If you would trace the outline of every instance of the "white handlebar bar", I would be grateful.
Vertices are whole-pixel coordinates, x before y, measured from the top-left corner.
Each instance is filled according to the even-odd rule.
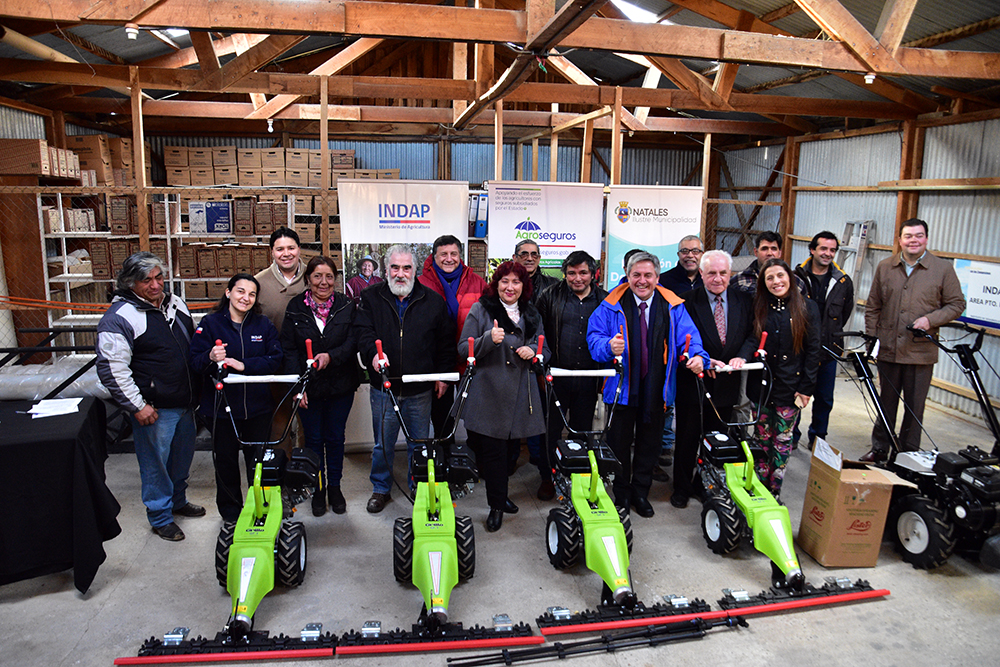
[[[295,384],[301,377],[297,375],[253,375],[249,376],[237,374],[229,374],[224,378],[223,382],[227,384],[243,384],[266,383],[282,383]]]
[[[764,366],[762,362],[753,362],[749,363],[745,363],[739,370],[727,365],[710,369],[716,372],[735,372],[755,370],[762,370]]]
[[[548,373],[554,377],[613,377],[617,372],[613,369],[597,369],[575,370],[551,367]]]
[[[460,378],[459,372],[450,372],[448,373],[411,374],[406,374],[402,375],[401,379],[403,383],[411,383],[435,381],[448,382],[457,382]]]

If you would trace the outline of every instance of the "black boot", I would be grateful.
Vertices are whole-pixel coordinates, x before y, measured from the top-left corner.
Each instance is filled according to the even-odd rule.
[[[345,498],[343,495],[339,486],[332,486],[327,488],[327,493],[330,509],[336,514],[344,514],[347,508]]]
[[[327,507],[326,498],[322,491],[317,490],[312,497],[312,512],[314,516],[322,516],[326,513]]]

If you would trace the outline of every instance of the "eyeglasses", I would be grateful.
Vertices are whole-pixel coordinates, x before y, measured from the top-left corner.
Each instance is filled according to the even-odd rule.
[[[692,248],[688,249],[679,249],[678,252],[679,255],[699,255],[705,252],[701,249],[697,248]]]
[[[532,258],[537,259],[541,257],[539,252],[522,251],[518,253],[518,257],[524,259]]]

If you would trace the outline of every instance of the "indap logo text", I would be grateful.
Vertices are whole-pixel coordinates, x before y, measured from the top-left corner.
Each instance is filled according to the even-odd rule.
[[[810,518],[818,523],[822,523],[825,517],[825,515],[817,506],[813,506],[809,513]]]
[[[848,532],[859,532],[863,533],[869,531],[872,526],[872,522],[855,519],[852,523],[848,528]]]
[[[425,203],[407,203],[384,203],[378,205],[378,216],[380,224],[430,225],[429,217],[431,206]]]

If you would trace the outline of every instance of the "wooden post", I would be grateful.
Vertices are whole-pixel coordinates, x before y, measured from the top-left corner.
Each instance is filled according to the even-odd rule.
[[[550,170],[549,181],[553,182],[557,182],[558,166],[558,156],[559,134],[553,133],[550,139]]]
[[[782,237],[782,248],[789,253],[786,259],[790,258],[790,247],[788,243],[788,235],[794,232],[794,217],[796,193],[794,187],[797,183],[797,174],[799,158],[800,143],[792,137],[786,139],[784,166],[785,164],[785,173],[782,180],[782,209],[779,224],[778,234]]]
[[[915,179],[920,178],[922,171],[922,160],[925,132],[925,127],[920,127],[912,120],[903,121],[903,141],[901,149],[900,180]],[[900,190],[897,194],[897,207],[894,226],[893,239],[893,252],[899,252],[899,236],[902,222],[916,216],[919,202],[919,190]]]
[[[538,137],[532,139],[532,180],[537,182],[538,178],[539,147]]]
[[[589,183],[591,176],[591,167],[593,144],[593,139],[594,121],[591,119],[586,121],[584,129],[581,164],[581,172],[580,183]]]
[[[704,139],[702,165],[702,177],[703,199],[701,221],[699,233],[700,238],[704,240],[706,237],[708,210],[709,186],[711,179],[711,173],[712,133],[706,133]]]
[[[615,103],[612,114],[611,141],[611,168],[610,181],[612,185],[617,185],[621,183],[622,154],[623,150],[622,119],[622,105],[623,93],[621,87],[616,87],[615,92]]]
[[[142,110],[142,93],[139,76],[139,68],[135,66],[129,66],[130,75],[133,155],[133,165],[137,214],[137,226],[139,237],[139,246],[141,250],[149,251],[150,247],[149,237],[150,231],[149,219],[146,198],[146,188],[145,153]]]
[[[321,251],[323,255],[329,256],[330,252],[329,206],[331,175],[331,162],[329,144],[329,75],[321,75],[320,80],[320,116],[321,186],[323,193],[321,200],[321,220],[320,237]],[[345,267],[339,267],[342,272]]]
[[[457,42],[452,45],[452,78],[456,80],[468,80],[468,44],[464,42]],[[458,118],[468,105],[467,100],[453,100],[453,120]]]
[[[524,143],[518,140],[515,144],[515,180],[520,181],[524,181]]]
[[[495,145],[495,180],[499,181],[503,180],[503,104],[502,99],[495,101],[494,137]]]

